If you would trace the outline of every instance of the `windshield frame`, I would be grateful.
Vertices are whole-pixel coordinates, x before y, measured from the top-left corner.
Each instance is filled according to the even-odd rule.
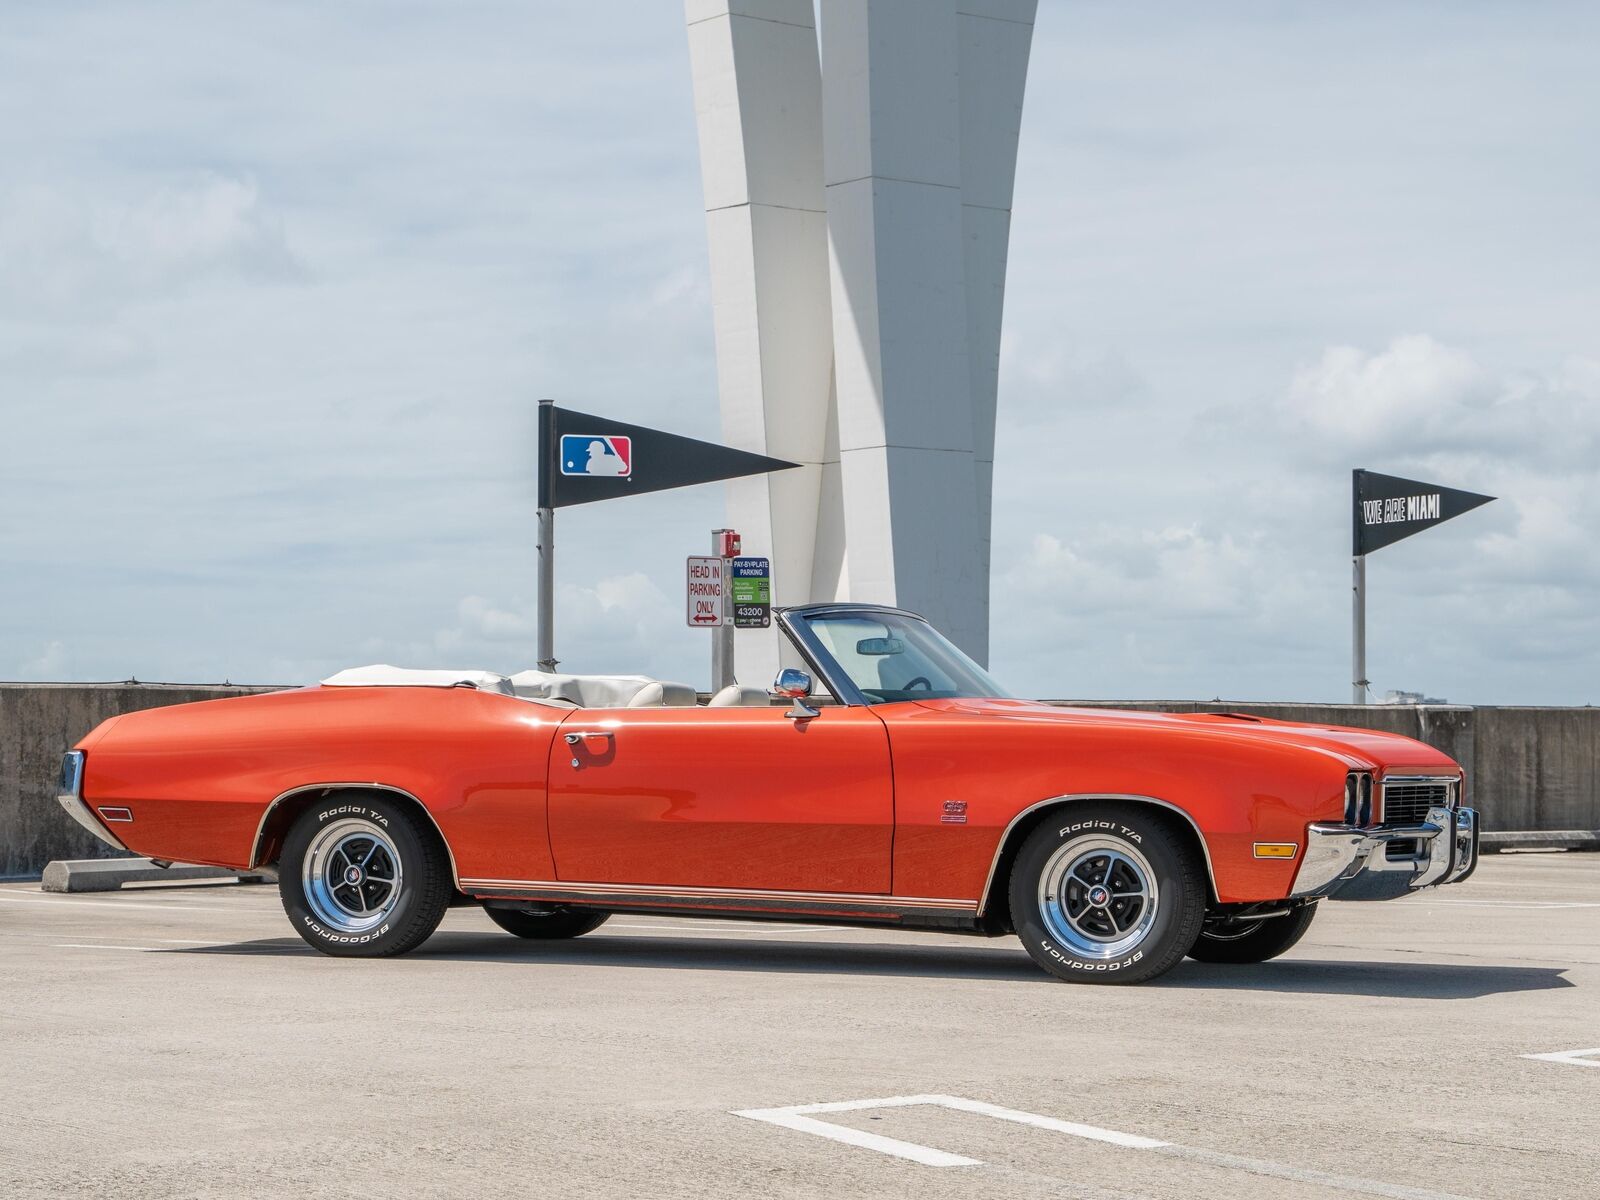
[[[839,663],[810,624],[811,619],[833,616],[886,616],[920,623],[948,642],[932,623],[919,614],[890,606],[861,603],[836,602],[789,607],[777,610],[778,621],[781,628],[831,695],[842,704],[865,707],[893,703],[916,702],[924,697],[875,700],[868,698]],[[972,664],[996,685],[994,695],[972,698],[1005,698],[1009,696],[982,667]],[[927,699],[945,698],[937,693]]]

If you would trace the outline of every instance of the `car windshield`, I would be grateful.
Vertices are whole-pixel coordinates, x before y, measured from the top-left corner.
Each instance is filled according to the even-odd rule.
[[[922,619],[891,613],[824,612],[800,617],[821,648],[869,704],[936,698],[980,698],[1009,696],[982,668]]]

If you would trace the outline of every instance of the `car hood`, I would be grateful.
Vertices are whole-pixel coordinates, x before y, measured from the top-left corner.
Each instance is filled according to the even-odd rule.
[[[1141,729],[1156,735],[1163,731],[1191,733],[1198,731],[1225,740],[1289,745],[1330,754],[1345,761],[1351,768],[1457,774],[1461,767],[1445,753],[1414,739],[1377,730],[1284,721],[1242,713],[1170,713],[1135,710],[1054,705],[1038,701],[1006,699],[942,699],[916,702],[921,708],[993,720],[1059,726]]]

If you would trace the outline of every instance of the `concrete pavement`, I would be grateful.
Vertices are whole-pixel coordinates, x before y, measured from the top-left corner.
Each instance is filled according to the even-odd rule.
[[[1389,904],[1326,905],[1302,945],[1278,962],[1236,969],[1187,963],[1154,985],[1120,989],[1059,984],[1038,972],[1012,938],[990,941],[884,931],[617,916],[595,933],[569,943],[521,943],[474,910],[455,910],[422,952],[394,961],[334,960],[313,953],[290,931],[271,886],[165,886],[86,897],[43,895],[35,885],[0,885],[0,1196],[172,1197],[253,1195],[543,1197],[1196,1197],[1594,1197],[1600,1177],[1600,1066],[1600,974],[1600,856],[1560,854],[1490,857],[1468,884]],[[856,1107],[764,1120],[735,1113],[846,1103]],[[976,1164],[928,1166],[895,1145]],[[1595,1058],[1553,1062],[1524,1055],[1589,1049]]]

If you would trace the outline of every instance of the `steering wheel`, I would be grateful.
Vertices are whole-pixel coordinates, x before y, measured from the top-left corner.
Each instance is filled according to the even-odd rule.
[[[930,679],[925,676],[920,675],[906,682],[901,690],[908,691],[915,689],[919,684],[926,690],[933,691]]]

